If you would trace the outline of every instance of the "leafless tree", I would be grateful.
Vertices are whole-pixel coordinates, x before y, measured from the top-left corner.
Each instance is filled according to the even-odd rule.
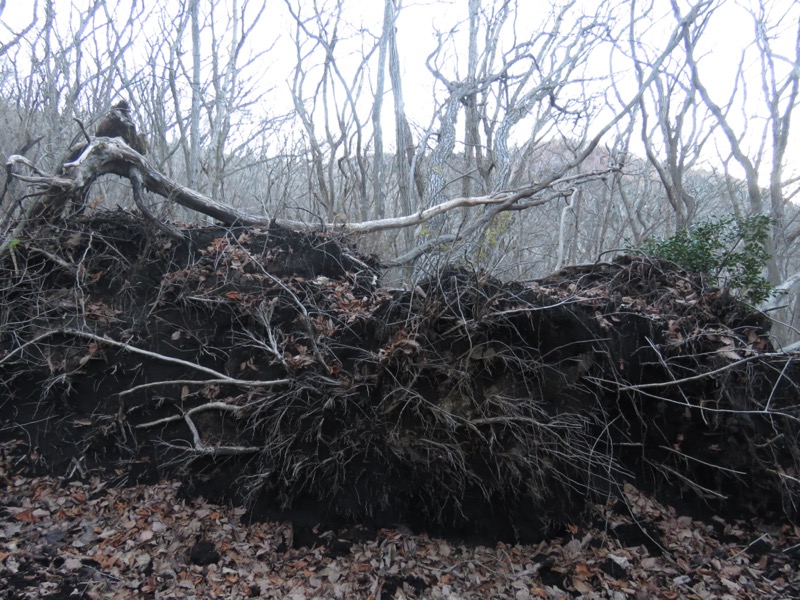
[[[684,176],[697,164],[704,146],[714,130],[704,121],[703,106],[699,104],[693,79],[687,71],[685,58],[677,54],[668,62],[640,102],[641,139],[648,160],[655,170],[664,187],[668,201],[673,210],[676,230],[686,227],[693,222],[698,210],[698,200],[685,185]],[[634,15],[634,4],[631,5],[629,36],[630,54],[637,80],[641,83],[645,66],[651,62],[646,47],[639,38],[636,23],[654,11],[653,1],[639,8],[642,12],[641,16]],[[712,13],[708,13],[684,32],[685,39],[690,38],[693,45],[704,32]],[[651,125],[651,116],[655,123]]]
[[[774,220],[769,250],[773,257],[768,266],[768,278],[773,283],[780,283],[786,271],[780,267],[778,241],[784,232],[784,196],[782,175],[789,136],[791,116],[798,102],[798,85],[800,81],[800,21],[797,17],[797,7],[790,6],[777,16],[769,14],[766,2],[760,2],[750,10],[754,31],[754,44],[743,51],[738,77],[744,95],[744,76],[743,68],[745,53],[751,48],[757,49],[762,75],[762,99],[767,108],[763,139],[749,153],[745,134],[752,124],[748,122],[737,132],[729,111],[736,105],[730,101],[724,103],[714,98],[703,80],[703,75],[695,49],[695,41],[688,33],[684,33],[683,43],[694,87],[721,129],[729,145],[732,158],[744,171],[751,214],[769,214]],[[793,23],[797,31],[791,55],[779,55],[772,46],[778,29],[785,27],[787,22]],[[765,202],[760,181],[761,164],[769,160],[769,202]],[[676,17],[680,18],[678,6],[673,4]]]
[[[31,21],[25,25],[18,31],[8,30],[11,35],[10,40],[0,43],[0,56],[4,55],[12,48],[18,44],[25,38],[36,25],[38,16],[38,0],[34,0]],[[0,19],[6,7],[6,0],[0,0]]]
[[[369,182],[369,167],[367,155],[368,135],[360,106],[362,94],[367,80],[370,60],[380,45],[370,36],[355,37],[352,26],[344,20],[342,2],[331,6],[314,2],[311,12],[301,3],[290,0],[284,1],[295,23],[294,39],[296,59],[291,91],[296,113],[304,129],[311,154],[311,169],[310,192],[323,210],[324,217],[330,221],[344,217],[349,199],[355,200],[356,210],[351,214],[360,214],[362,219],[372,215],[371,204],[368,198]],[[346,71],[340,63],[339,51],[350,43],[357,43],[361,48],[361,55],[353,58],[354,66]],[[324,130],[324,136],[318,136],[318,126]],[[316,68],[318,76],[312,73]]]

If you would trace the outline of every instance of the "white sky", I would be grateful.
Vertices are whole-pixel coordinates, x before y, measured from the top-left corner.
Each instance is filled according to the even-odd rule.
[[[435,29],[448,31],[460,22],[462,31],[466,32],[467,0],[407,0],[398,20],[398,45],[403,69],[407,111],[411,120],[424,127],[431,119],[433,79],[424,67],[425,58],[436,46]],[[732,88],[744,44],[752,38],[752,22],[739,1],[722,0],[699,49],[702,57],[701,75],[718,104],[725,104]],[[271,91],[264,93],[265,104],[275,113],[291,110],[291,101],[287,82],[295,59],[291,36],[294,26],[284,3],[278,0],[268,0],[266,13],[258,27],[254,42],[254,52],[275,43],[271,52],[261,59],[259,83]],[[748,105],[733,116],[734,128],[747,131],[751,138],[747,144],[752,148],[759,143],[765,121],[754,119],[745,128],[744,119],[763,112],[763,102],[759,103],[757,97],[760,86],[760,69],[753,54],[745,63],[748,75]],[[345,14],[354,31],[360,28],[379,34],[383,15],[383,2],[379,0],[346,0]],[[9,38],[7,28],[16,31],[29,22],[33,1],[11,0],[0,17],[0,42]],[[534,31],[540,22],[542,10],[547,10],[551,3],[542,0],[521,0],[515,25],[520,39]],[[668,0],[656,0],[657,9],[667,17],[649,33],[654,46],[659,46],[674,24]],[[88,0],[56,0],[55,7],[60,19],[66,19],[75,6],[84,6]],[[796,19],[800,18],[800,10],[795,6],[794,20],[790,19],[783,49],[788,56],[792,56]],[[764,0],[771,11],[781,11],[794,6],[794,0]],[[590,67],[603,75],[609,70],[607,58],[598,52]],[[787,174],[798,172],[799,152],[793,151],[786,169]],[[339,45],[344,51],[347,43],[355,55],[359,53],[361,41],[356,39]],[[729,154],[727,142],[717,140],[721,153]],[[384,105],[384,114],[387,121],[392,119],[391,105]],[[453,55],[449,67],[457,69],[459,56]],[[155,31],[144,27],[142,34],[143,41]],[[302,2],[307,15],[311,12],[312,2]],[[596,5],[595,0],[582,0],[588,8]],[[386,132],[393,131],[393,125],[387,125]],[[146,3],[148,10],[157,8]],[[631,79],[630,90],[636,89]]]

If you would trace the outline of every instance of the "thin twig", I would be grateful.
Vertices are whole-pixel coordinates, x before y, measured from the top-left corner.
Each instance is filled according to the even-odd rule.
[[[78,125],[82,132],[87,143],[87,144],[91,143],[91,139],[87,132],[83,123],[79,118],[75,117],[73,117],[73,119]]]
[[[191,362],[141,349],[126,342],[121,342],[104,336],[72,329],[56,329],[44,333],[10,352],[0,360],[0,365],[6,362],[13,356],[27,347],[54,335],[70,335],[118,347],[130,352],[159,360],[165,362],[179,365],[208,374],[226,384],[239,385],[250,387],[259,386],[268,387],[291,383],[292,379],[284,379],[260,381],[242,380],[227,376],[213,369]]]
[[[210,379],[204,380],[182,379],[176,380],[166,380],[141,384],[120,392],[118,397],[122,397],[144,389],[170,385],[197,385],[218,384],[235,385],[241,387],[265,387],[265,383],[276,385],[292,383],[290,379],[276,380],[272,380],[268,382],[233,379]]]
[[[656,382],[644,384],[628,385],[621,385],[617,387],[621,391],[636,391],[645,389],[669,387],[695,381],[701,380],[726,371],[730,369],[750,361],[762,358],[779,356],[787,358],[787,362],[793,361],[795,357],[787,355],[783,353],[766,353],[764,354],[756,354],[731,363],[723,367],[693,376],[675,380],[663,382]],[[608,381],[595,378],[589,378],[601,381]]]

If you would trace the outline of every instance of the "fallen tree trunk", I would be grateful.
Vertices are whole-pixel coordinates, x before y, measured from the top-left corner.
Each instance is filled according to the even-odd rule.
[[[156,170],[143,155],[132,148],[121,138],[96,137],[72,150],[56,176],[43,173],[22,155],[11,155],[7,161],[7,185],[16,180],[26,183],[37,190],[33,195],[42,197],[23,217],[18,203],[7,206],[0,230],[3,235],[2,250],[18,236],[23,228],[44,221],[51,223],[58,221],[71,206],[82,212],[83,200],[92,184],[102,175],[113,174],[130,180],[134,186],[134,197],[140,210],[147,212],[137,185],[180,205],[229,225],[266,225],[273,223],[281,227],[298,231],[335,231],[345,234],[367,234],[416,226],[449,212],[462,208],[489,207],[494,213],[525,210],[545,204],[572,193],[576,186],[605,177],[616,168],[559,178],[555,181],[536,183],[486,196],[455,198],[405,216],[355,223],[312,223],[248,214],[218,202],[178,183]],[[428,241],[427,248],[418,249],[407,256],[387,261],[387,265],[398,266],[411,261],[426,251],[443,243],[457,241],[472,231],[466,231],[442,236]],[[22,174],[26,169],[33,174]]]
[[[292,231],[278,226],[185,228],[177,239],[130,212],[116,211],[41,226],[32,237],[21,237],[2,257],[0,351],[4,438],[24,439],[45,469],[90,474],[103,469],[124,479],[180,473],[195,490],[250,502],[256,512],[279,507],[309,509],[333,517],[487,533],[506,538],[531,539],[546,534],[553,525],[576,519],[585,499],[616,493],[630,479],[738,512],[771,511],[794,518],[798,491],[798,356],[771,351],[767,320],[718,290],[704,289],[699,278],[646,258],[622,257],[613,262],[568,268],[533,284],[503,283],[486,274],[450,267],[409,291],[380,289],[377,265],[333,233]]]

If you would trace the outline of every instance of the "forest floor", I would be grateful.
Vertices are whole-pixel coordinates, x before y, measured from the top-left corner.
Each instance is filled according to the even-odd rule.
[[[800,527],[726,519],[710,514],[690,516],[657,501],[632,486],[626,486],[622,498],[588,506],[586,522],[567,526],[561,535],[534,545],[435,538],[403,527],[376,529],[358,526],[331,531],[283,522],[248,522],[244,508],[216,505],[183,495],[179,481],[114,488],[98,476],[77,480],[49,476],[32,477],[18,473],[14,451],[6,446],[0,476],[0,585],[1,598],[365,598],[442,598],[800,598]]]

